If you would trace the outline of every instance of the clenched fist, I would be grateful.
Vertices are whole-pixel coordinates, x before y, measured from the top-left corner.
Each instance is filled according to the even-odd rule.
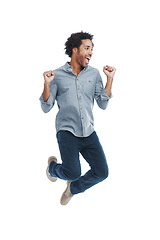
[[[116,69],[113,67],[106,65],[105,67],[104,65],[103,71],[107,77],[111,78],[112,79],[113,79]]]
[[[47,71],[43,73],[45,83],[49,84],[53,81],[55,74],[54,72],[50,70],[51,71]]]

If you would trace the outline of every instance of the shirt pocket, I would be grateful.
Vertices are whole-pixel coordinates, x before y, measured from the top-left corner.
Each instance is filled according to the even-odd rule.
[[[93,80],[89,79],[87,79],[83,80],[83,82],[82,89],[85,95],[90,96],[94,96],[95,88],[95,84]]]
[[[64,95],[65,94],[69,91],[71,87],[71,83],[70,78],[66,77],[62,77],[61,79],[58,79],[57,83],[58,87],[57,96],[59,97]]]
[[[65,87],[62,87],[58,88],[57,96],[61,96],[65,94],[69,89],[70,88]]]

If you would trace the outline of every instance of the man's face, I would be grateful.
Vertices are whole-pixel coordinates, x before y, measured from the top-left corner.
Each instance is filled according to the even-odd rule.
[[[77,63],[83,68],[88,66],[86,65],[88,65],[93,53],[92,50],[93,52],[93,48],[91,40],[87,39],[83,39],[85,40],[82,40],[82,43],[78,49],[76,56],[76,59]]]

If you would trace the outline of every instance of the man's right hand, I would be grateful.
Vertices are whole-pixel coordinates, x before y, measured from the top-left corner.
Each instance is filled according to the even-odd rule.
[[[54,72],[50,70],[51,71],[47,71],[43,73],[45,83],[49,84],[49,86],[52,81],[53,81],[55,74]]]

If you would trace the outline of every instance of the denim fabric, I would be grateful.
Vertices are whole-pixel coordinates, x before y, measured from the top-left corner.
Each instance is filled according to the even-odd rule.
[[[72,132],[75,136],[82,137],[86,137],[93,133],[94,129],[94,120],[92,111],[95,99],[98,105],[102,109],[106,109],[109,100],[112,96],[112,94],[109,98],[103,86],[102,79],[98,70],[90,66],[88,66],[82,70],[78,76],[73,73],[73,69],[67,62],[65,65],[55,70],[54,69],[55,75],[54,79],[51,83],[50,88],[50,96],[46,102],[44,102],[43,93],[40,98],[42,110],[46,113],[50,111],[54,105],[56,99],[59,110],[56,119],[56,132],[62,130],[66,130]]]
[[[59,146],[60,152],[61,154],[62,164],[57,163],[55,162],[51,162],[49,168],[49,172],[51,176],[58,177],[64,180],[67,180],[71,182],[71,186],[70,188],[72,194],[77,194],[85,191],[85,190],[102,181],[108,177],[108,167],[105,155],[102,148],[95,130],[91,135],[87,137],[78,137],[74,136],[71,132],[62,130],[57,133],[57,139]],[[81,167],[79,157],[79,152],[90,166],[90,170],[83,176],[81,176]]]

